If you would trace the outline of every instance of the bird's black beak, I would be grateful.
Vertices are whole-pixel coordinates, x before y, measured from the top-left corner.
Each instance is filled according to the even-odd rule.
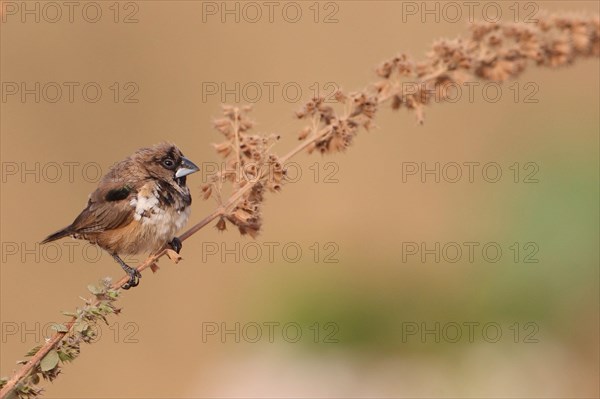
[[[198,171],[201,169],[197,166],[191,161],[185,157],[182,157],[182,161],[179,167],[176,172],[175,176],[176,178],[180,178],[188,175]]]

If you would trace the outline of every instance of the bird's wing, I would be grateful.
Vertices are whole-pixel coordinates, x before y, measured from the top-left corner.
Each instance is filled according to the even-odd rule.
[[[91,194],[87,206],[75,220],[70,229],[75,233],[83,234],[88,233],[96,233],[119,228],[128,224],[133,220],[135,209],[130,202],[137,194],[137,187],[131,184],[127,184],[121,181],[106,181]]]

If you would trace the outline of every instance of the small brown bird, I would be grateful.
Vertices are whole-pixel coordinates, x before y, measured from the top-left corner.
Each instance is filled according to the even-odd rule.
[[[42,244],[68,236],[89,241],[110,253],[131,278],[122,288],[127,289],[138,285],[141,274],[134,268],[127,265],[119,256],[146,253],[156,253],[167,243],[178,253],[182,247],[181,242],[174,234],[187,223],[190,212],[191,198],[189,189],[186,184],[186,176],[199,170],[197,166],[184,156],[176,146],[168,143],[162,143],[149,148],[141,148],[129,157],[113,166],[100,181],[97,188],[89,197],[87,206],[77,217],[72,224],[43,239]]]

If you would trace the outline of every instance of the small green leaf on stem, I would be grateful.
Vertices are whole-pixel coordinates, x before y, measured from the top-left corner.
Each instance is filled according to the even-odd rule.
[[[55,368],[58,364],[59,360],[59,356],[56,350],[54,349],[48,352],[41,361],[40,364],[40,368],[42,372],[46,372],[51,370]]]

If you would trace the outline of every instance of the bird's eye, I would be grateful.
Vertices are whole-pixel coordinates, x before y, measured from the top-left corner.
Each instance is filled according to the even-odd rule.
[[[175,163],[171,158],[165,158],[162,163],[164,167],[168,169],[172,169],[174,167]]]

